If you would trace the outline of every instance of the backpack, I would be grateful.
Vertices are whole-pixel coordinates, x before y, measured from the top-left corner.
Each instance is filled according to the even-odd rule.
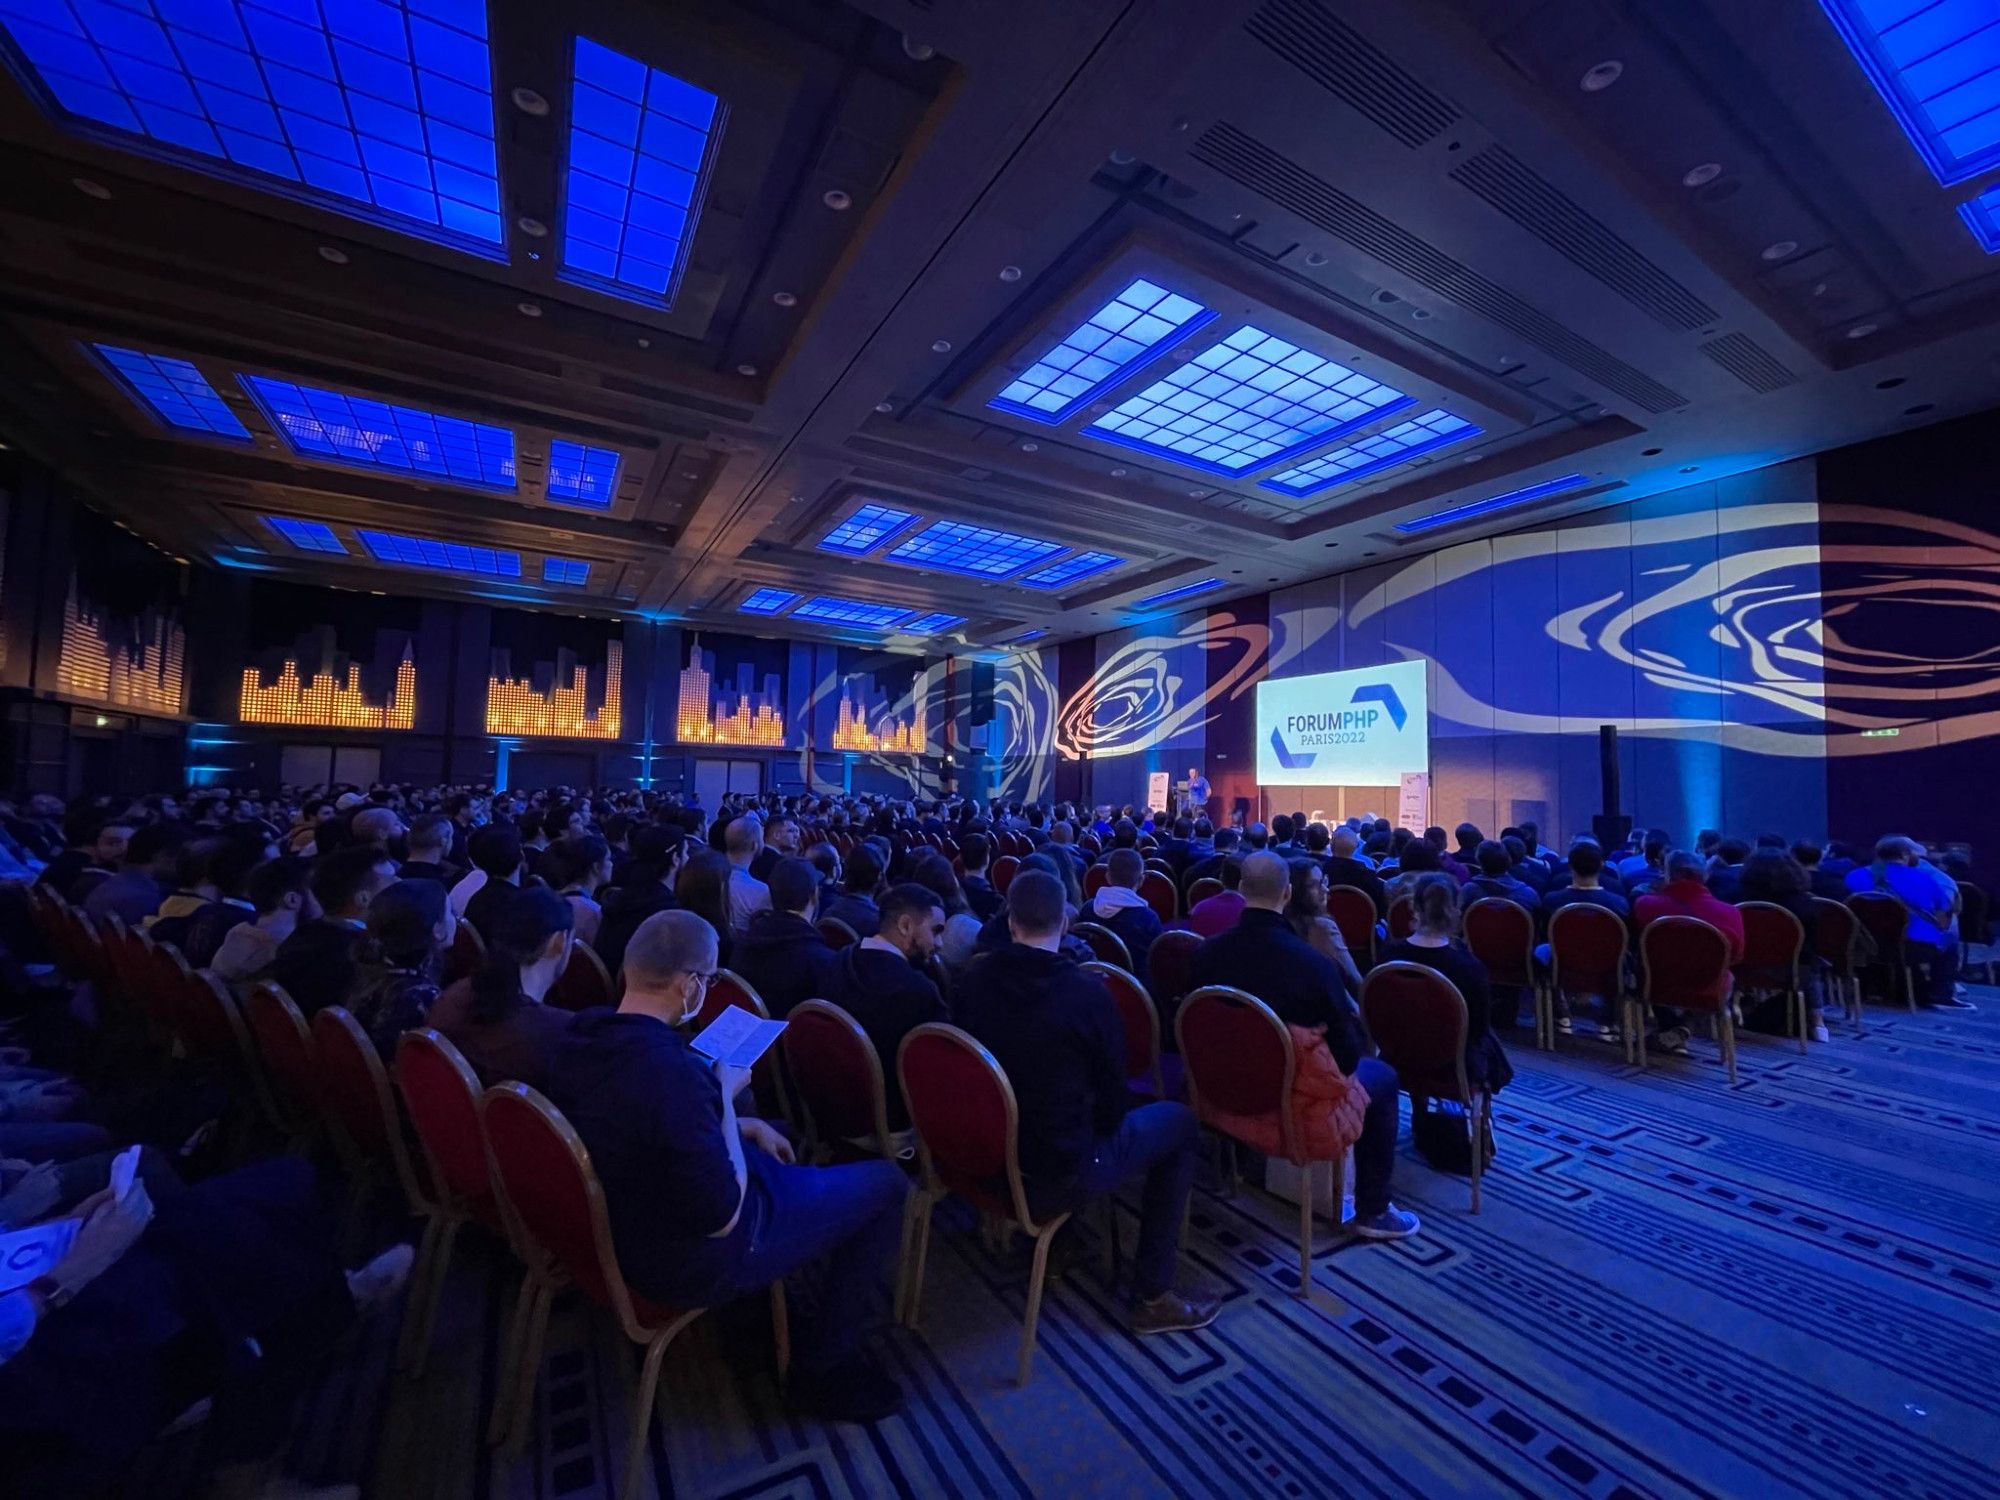
[[[1413,1136],[1417,1148],[1429,1165],[1439,1171],[1468,1176],[1471,1170],[1470,1132],[1465,1107],[1455,1102],[1432,1098],[1419,1101],[1412,1117]],[[1482,1170],[1489,1168],[1495,1158],[1495,1140],[1489,1115],[1483,1123]]]

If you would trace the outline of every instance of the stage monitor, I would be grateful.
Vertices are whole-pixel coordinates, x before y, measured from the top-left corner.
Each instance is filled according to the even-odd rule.
[[[1259,681],[1256,690],[1256,766],[1259,785],[1396,787],[1404,773],[1429,771],[1427,663],[1419,660],[1377,667]]]

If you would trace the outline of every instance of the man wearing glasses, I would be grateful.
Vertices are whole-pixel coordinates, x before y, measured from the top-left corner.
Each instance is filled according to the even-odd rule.
[[[704,1059],[680,1028],[697,1013],[718,966],[717,935],[703,918],[684,909],[658,912],[639,926],[624,952],[625,993],[617,1011],[583,1012],[551,1064],[543,1089],[583,1138],[603,1187],[619,1264],[629,1282],[647,1299],[682,1306],[710,1306],[757,1293],[807,1263],[823,1264],[818,1319],[799,1337],[787,1397],[806,1414],[830,1420],[873,1421],[901,1409],[903,1395],[894,1380],[860,1348],[861,1335],[898,1249],[908,1183],[898,1167],[881,1160],[824,1168],[798,1166],[786,1138],[763,1120],[738,1115],[734,1099],[750,1080],[747,1070]]]

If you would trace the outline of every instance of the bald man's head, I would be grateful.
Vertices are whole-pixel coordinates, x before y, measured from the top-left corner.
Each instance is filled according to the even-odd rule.
[[[1243,861],[1238,889],[1249,906],[1282,911],[1289,900],[1290,890],[1290,873],[1286,861],[1279,855],[1266,851],[1260,851],[1250,855]]]

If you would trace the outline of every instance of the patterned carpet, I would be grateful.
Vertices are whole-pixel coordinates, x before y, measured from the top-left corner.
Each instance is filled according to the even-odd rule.
[[[1032,1384],[1012,1386],[1027,1257],[991,1254],[968,1228],[934,1238],[922,1335],[885,1334],[884,1355],[913,1396],[906,1414],[873,1430],[794,1422],[779,1404],[761,1316],[701,1320],[669,1354],[649,1461],[658,1494],[684,1497],[1021,1495],[1376,1496],[1994,1496],[2000,1389],[1993,1378],[2000,1317],[2000,990],[1975,990],[1981,1014],[1932,1018],[1870,1007],[1867,1034],[1798,1052],[1770,1039],[1744,1039],[1740,1085],[1730,1088],[1710,1046],[1641,1074],[1594,1040],[1566,1040],[1556,1056],[1515,1048],[1519,1077],[1498,1106],[1500,1157],[1475,1218],[1464,1181],[1431,1173],[1403,1140],[1396,1197],[1423,1214],[1425,1233],[1398,1245],[1351,1244],[1321,1225],[1311,1306],[1293,1297],[1295,1210],[1258,1190],[1199,1189],[1185,1262],[1229,1301],[1210,1331],[1139,1342],[1123,1332],[1097,1240],[1079,1234],[1081,1257],[1049,1295]],[[558,1311],[531,1443],[518,1461],[493,1460],[478,1442],[508,1290],[496,1267],[469,1263],[452,1283],[431,1368],[419,1383],[387,1374],[393,1319],[341,1354],[300,1423],[292,1467],[308,1477],[360,1479],[372,1497],[582,1497],[614,1494],[636,1361],[628,1345],[580,1307]]]

